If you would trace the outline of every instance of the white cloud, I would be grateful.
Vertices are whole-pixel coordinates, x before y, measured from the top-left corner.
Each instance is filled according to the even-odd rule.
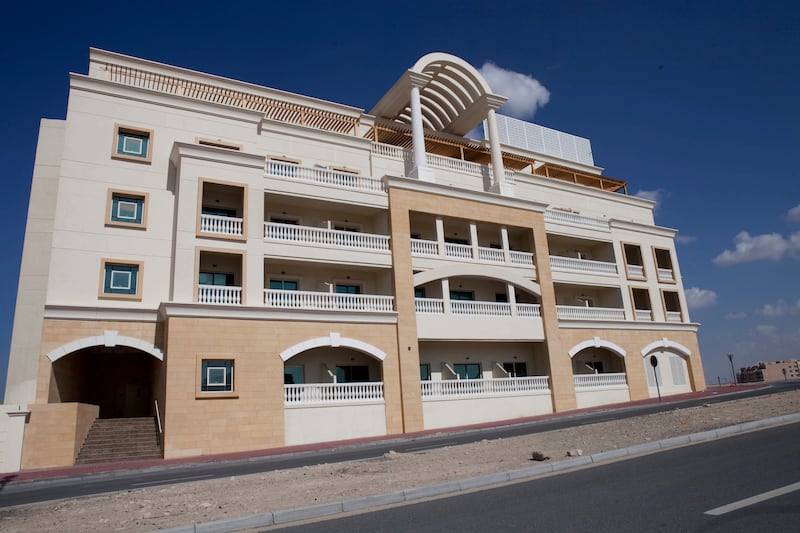
[[[739,320],[743,319],[747,317],[747,313],[743,312],[728,312],[724,317],[725,319],[730,320]]]
[[[715,305],[717,301],[717,294],[713,291],[705,289],[701,289],[696,287],[693,287],[686,289],[685,294],[688,308],[694,310],[701,309]]]
[[[654,190],[638,190],[633,196],[645,199],[655,202],[657,207],[663,200],[664,196],[664,191],[661,189]]]
[[[800,222],[800,204],[798,204],[798,205],[790,209],[787,213],[787,219],[792,222]]]
[[[689,244],[694,242],[698,239],[694,236],[684,235],[678,235],[675,237],[675,241],[680,244]]]
[[[741,263],[763,260],[779,261],[786,255],[796,257],[800,249],[800,232],[795,233],[786,238],[777,233],[766,234],[751,236],[747,231],[741,231],[734,239],[735,249],[724,251],[712,261],[719,266],[729,266]]]
[[[773,304],[766,304],[760,309],[757,312],[762,315],[768,317],[781,317],[790,314],[796,314],[800,313],[800,300],[793,306],[789,305],[782,299]]]
[[[756,334],[766,337],[775,338],[777,331],[777,327],[772,325],[759,325],[755,327]]]
[[[507,101],[502,108],[503,113],[521,119],[533,119],[536,110],[549,102],[550,93],[540,82],[529,75],[519,73],[499,67],[488,60],[479,70],[495,93],[507,97]]]

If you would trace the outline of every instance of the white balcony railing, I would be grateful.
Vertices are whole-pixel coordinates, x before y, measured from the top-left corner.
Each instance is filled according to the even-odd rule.
[[[444,299],[428,298],[415,298],[415,307],[417,313],[430,314],[444,314]]]
[[[389,251],[389,236],[383,235],[319,228],[271,222],[264,222],[265,240],[290,242],[368,250]]]
[[[445,243],[445,256],[452,257],[464,259],[472,259],[473,255],[472,248],[470,245],[467,245],[455,243]]]
[[[556,271],[567,271],[598,275],[617,275],[617,268],[615,263],[566,257],[558,256],[550,256],[550,264],[552,269]]]
[[[658,268],[657,271],[659,281],[674,281],[674,273],[672,269],[662,268]]]
[[[490,166],[460,159],[443,156],[436,154],[426,153],[426,162],[431,167],[451,171],[482,178],[492,176],[492,171]],[[413,156],[411,150],[402,148],[397,146],[374,142],[373,141],[371,150],[373,154],[383,157],[406,161],[413,161]],[[505,169],[505,177],[507,183],[513,183],[513,176],[514,172],[509,169]]]
[[[544,215],[545,222],[561,223],[592,228],[609,230],[609,225],[608,220],[604,219],[587,216],[569,212],[552,209],[547,209]]]
[[[377,178],[322,168],[306,167],[284,161],[266,160],[265,175],[317,183],[338,187],[373,192],[384,192],[383,182]]]
[[[518,316],[523,317],[529,317],[540,318],[541,314],[540,305],[536,304],[516,303],[517,311]]]
[[[647,310],[635,309],[635,317],[637,321],[652,321],[652,310]]]
[[[344,294],[325,292],[299,291],[272,289],[264,289],[264,302],[267,307],[295,309],[318,310],[330,310],[354,312],[393,312],[393,297],[381,295],[349,294]]]
[[[607,308],[597,307],[575,306],[557,305],[557,314],[559,319],[576,320],[601,320],[620,321],[625,320],[624,308]]]
[[[411,241],[411,245],[412,255],[438,256],[438,244],[436,241],[432,241],[412,238]]]
[[[241,287],[208,285],[198,285],[198,303],[222,305],[241,305]]]
[[[457,315],[487,316],[504,317],[511,316],[511,305],[507,303],[480,301],[475,301],[453,300],[451,303],[452,314]]]
[[[422,398],[435,398],[469,396],[489,396],[501,394],[538,391],[549,392],[548,381],[548,376],[530,376],[526,377],[485,379],[465,379],[434,381],[421,381]]]
[[[243,219],[241,218],[223,216],[219,215],[201,214],[201,224],[200,229],[202,233],[207,233],[219,235],[234,236],[239,236],[243,235]]]
[[[383,401],[383,382],[360,382],[358,383],[322,383],[300,384],[284,384],[285,405],[301,405],[330,404]]]
[[[499,263],[501,264],[506,262],[504,251],[502,249],[482,247],[478,247],[478,258],[480,262]]]
[[[670,322],[682,322],[682,315],[680,311],[676,312],[672,311],[668,311],[666,314],[667,321]]]
[[[589,389],[600,389],[608,387],[612,387],[627,386],[625,373],[602,373],[598,374],[579,374],[573,376],[574,384],[575,388],[584,390]]]
[[[644,271],[643,266],[639,265],[628,264],[626,266],[629,277],[636,278],[644,278]]]
[[[519,251],[510,251],[510,263],[516,265],[533,267],[533,253],[529,252]]]

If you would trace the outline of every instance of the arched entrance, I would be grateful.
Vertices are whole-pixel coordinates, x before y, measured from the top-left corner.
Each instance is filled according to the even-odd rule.
[[[691,392],[692,388],[687,361],[691,353],[687,347],[664,338],[647,346],[641,352],[645,360],[645,368],[650,398],[659,394],[664,395],[678,394],[687,392]],[[650,360],[651,356],[657,359],[657,365],[653,367]]]

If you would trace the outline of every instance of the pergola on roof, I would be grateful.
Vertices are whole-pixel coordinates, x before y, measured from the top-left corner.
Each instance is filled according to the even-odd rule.
[[[437,52],[424,55],[407,71],[400,78],[372,109],[370,114],[393,121],[411,125],[410,90],[415,85],[420,88],[420,100],[423,125],[425,129],[462,136],[474,129],[485,118],[489,107],[497,109],[506,101],[505,97],[492,94],[491,89],[486,81],[474,67],[458,57],[444,53]]]

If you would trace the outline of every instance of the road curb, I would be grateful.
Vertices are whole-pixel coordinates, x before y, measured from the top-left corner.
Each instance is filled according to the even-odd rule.
[[[534,466],[446,482],[394,492],[335,502],[190,525],[158,530],[158,533],[230,533],[244,529],[263,527],[328,516],[380,506],[409,502],[491,486],[511,481],[518,481],[556,472],[562,473],[591,464],[597,464],[709,441],[729,436],[800,421],[800,412],[776,417],[738,424],[678,437],[674,437],[580,457],[559,460]]]

